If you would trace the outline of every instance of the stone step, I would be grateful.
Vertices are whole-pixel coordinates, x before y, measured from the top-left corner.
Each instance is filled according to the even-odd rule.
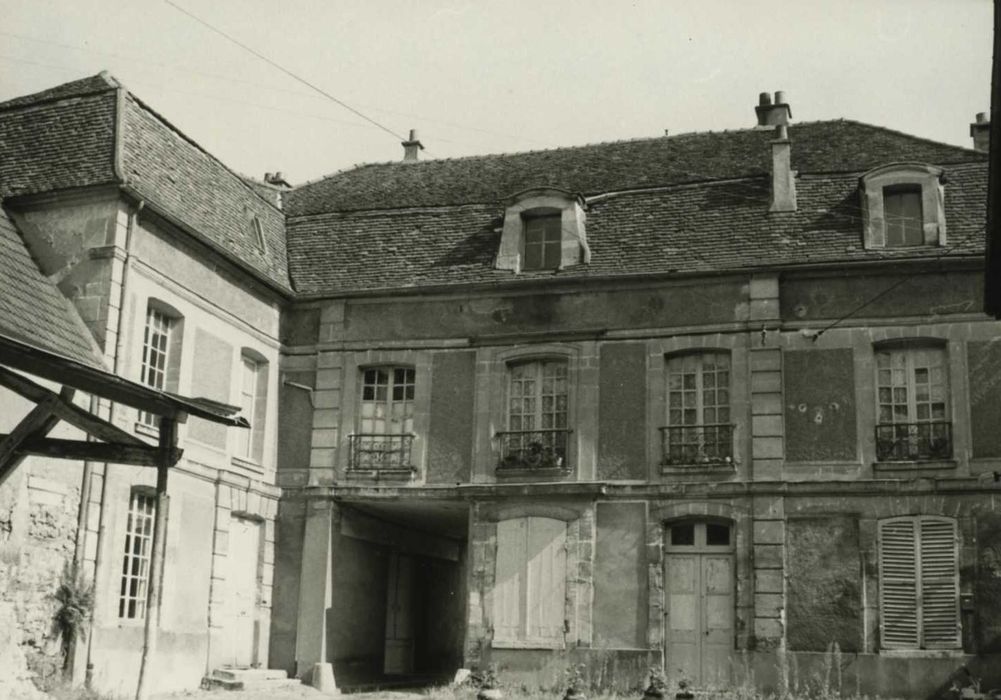
[[[218,668],[213,670],[212,674],[202,679],[202,687],[206,689],[238,690],[276,690],[282,688],[299,686],[302,682],[294,677],[290,679],[285,671],[273,669],[258,669]]]

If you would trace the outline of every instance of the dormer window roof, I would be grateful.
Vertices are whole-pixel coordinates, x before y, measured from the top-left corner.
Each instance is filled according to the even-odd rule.
[[[536,188],[517,193],[505,200],[505,212],[501,240],[495,268],[511,270],[517,273],[523,271],[556,270],[589,262],[590,251],[587,245],[585,225],[586,221],[583,198],[573,193],[553,188]]]

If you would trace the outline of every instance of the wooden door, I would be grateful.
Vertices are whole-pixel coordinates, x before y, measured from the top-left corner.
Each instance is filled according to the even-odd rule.
[[[261,539],[259,522],[234,516],[230,521],[227,558],[226,587],[227,594],[224,638],[228,647],[224,660],[229,665],[236,667],[250,667],[257,661],[259,573]]]
[[[724,685],[729,681],[734,635],[734,573],[730,526],[713,523],[709,532],[706,523],[686,522],[668,528],[665,563],[665,674],[673,687],[682,679],[695,686]]]
[[[413,594],[414,562],[412,556],[396,553],[391,553],[389,563],[387,594],[385,649],[384,658],[384,673],[397,675],[412,673],[414,669],[414,631]]]

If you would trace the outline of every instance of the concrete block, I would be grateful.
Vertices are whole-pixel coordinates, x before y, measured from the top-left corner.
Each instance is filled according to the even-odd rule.
[[[753,464],[754,480],[767,481],[774,481],[781,480],[783,476],[783,469],[784,463],[782,459],[754,459]]]
[[[783,576],[781,571],[772,569],[763,569],[761,570],[755,570],[755,593],[773,593],[782,594],[784,590]]]
[[[756,617],[754,621],[754,633],[756,637],[760,639],[779,640],[782,636],[782,626],[781,622],[778,618],[762,617]]]
[[[343,360],[341,352],[318,352],[317,365],[318,369],[335,368],[341,368],[343,365]]]
[[[764,520],[773,519],[781,519],[785,516],[784,509],[784,498],[780,496],[756,496],[753,501],[753,514],[755,518]]]
[[[782,594],[767,594],[757,593],[754,597],[754,610],[756,618],[777,618],[781,617],[781,612],[784,605]]]
[[[340,423],[340,408],[332,409],[318,409],[313,412],[313,428],[330,428],[339,427]]]
[[[784,435],[783,420],[781,415],[757,415],[752,417],[752,435],[759,436],[780,436]]]
[[[341,402],[341,389],[322,389],[314,392],[314,404],[316,409],[325,409],[340,408]]]
[[[336,428],[315,428],[312,433],[311,444],[313,448],[337,448],[339,441],[340,431]]]
[[[752,372],[751,379],[751,389],[752,393],[777,393],[781,392],[781,372],[777,371],[763,371],[761,372]]]
[[[310,450],[310,467],[331,467],[335,464],[336,458],[336,450],[327,448],[314,448]]]
[[[754,567],[757,569],[782,569],[784,565],[783,550],[783,545],[769,544],[756,544],[754,547]]]
[[[754,522],[753,529],[754,544],[783,544],[785,540],[785,525],[784,521],[778,520],[762,520]]]
[[[784,455],[782,437],[762,437],[756,436],[752,438],[752,458],[756,459],[781,459]]]
[[[776,371],[781,369],[781,352],[774,348],[750,350],[750,367],[752,371]]]
[[[342,371],[339,369],[327,369],[319,370],[316,375],[315,385],[316,389],[328,389],[341,388],[342,384]]]
[[[782,415],[783,410],[781,393],[768,393],[766,394],[753,394],[751,400],[751,407],[752,415],[756,416],[761,415]]]
[[[751,300],[760,299],[778,299],[779,295],[779,286],[778,277],[774,275],[753,275],[750,281],[749,288],[749,295]]]

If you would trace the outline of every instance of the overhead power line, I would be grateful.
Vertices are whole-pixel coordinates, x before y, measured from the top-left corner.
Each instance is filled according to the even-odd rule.
[[[394,131],[333,95],[289,70],[251,47],[185,9],[171,0],[165,0],[166,3],[215,33],[279,70],[298,82],[304,85],[387,133],[402,141],[408,140]]]

